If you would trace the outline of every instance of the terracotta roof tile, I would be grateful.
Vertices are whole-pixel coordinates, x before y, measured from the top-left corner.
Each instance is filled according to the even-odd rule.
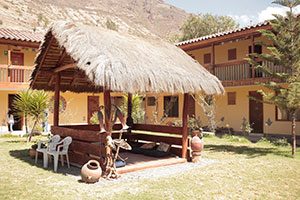
[[[254,28],[265,26],[270,24],[268,23],[270,22],[267,21],[253,25],[239,28],[228,31],[222,32],[217,33],[192,39],[176,43],[175,44],[176,46],[180,46],[189,44],[206,40],[222,36],[227,35],[238,32],[240,32]]]
[[[24,30],[9,29],[5,28],[0,28],[0,39],[6,39],[22,41],[33,42],[41,42],[43,39],[43,34],[39,33],[35,33],[30,31]]]

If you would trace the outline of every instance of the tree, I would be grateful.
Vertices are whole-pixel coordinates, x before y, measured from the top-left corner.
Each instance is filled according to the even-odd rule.
[[[29,90],[25,91],[22,91],[18,93],[17,97],[13,100],[14,109],[17,111],[18,115],[23,116],[24,114],[25,119],[25,123],[27,127],[27,122],[28,116],[32,117],[34,121],[34,123],[31,131],[28,137],[28,141],[30,142],[36,126],[41,119],[43,119],[43,115],[46,109],[48,108],[49,104],[49,100],[48,95],[45,91],[39,90]]]
[[[263,103],[272,104],[276,106],[282,111],[286,111],[290,116],[292,124],[292,155],[295,156],[296,146],[296,136],[295,132],[296,124],[296,113],[300,106],[300,31],[300,21],[294,12],[294,8],[300,4],[300,0],[279,0],[272,2],[274,3],[289,8],[285,16],[279,15],[272,15],[276,18],[270,21],[273,30],[260,30],[261,34],[271,41],[271,44],[262,44],[267,47],[268,53],[258,54],[254,53],[249,56],[249,62],[254,66],[256,70],[259,70],[270,77],[278,81],[272,81],[265,83],[260,83],[266,90],[257,91],[263,95]],[[266,61],[274,64],[274,66],[281,66],[284,70],[284,72],[278,72],[264,64],[260,61]]]
[[[220,16],[209,14],[200,14],[198,15],[190,15],[181,28],[180,27],[181,32],[181,36],[179,36],[179,41],[182,41],[199,37],[225,31],[231,30],[236,28],[239,26],[234,20],[234,19],[228,16]]]

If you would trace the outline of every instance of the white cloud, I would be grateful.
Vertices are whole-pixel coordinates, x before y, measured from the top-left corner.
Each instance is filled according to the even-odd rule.
[[[242,26],[244,26],[252,24],[257,22],[257,17],[252,15],[251,16],[247,15],[228,15],[231,17],[236,21]]]
[[[284,15],[288,9],[289,8],[281,7],[270,6],[258,13],[258,21],[261,22],[265,21],[266,20],[272,19],[274,18],[272,14],[277,14]],[[295,13],[300,13],[300,6],[297,6],[295,9]]]

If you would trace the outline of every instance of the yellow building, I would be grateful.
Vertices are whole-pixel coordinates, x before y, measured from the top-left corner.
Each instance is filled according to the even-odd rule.
[[[265,74],[251,67],[245,59],[251,52],[262,53],[268,51],[263,47],[257,43],[262,42],[269,43],[267,39],[262,37],[258,30],[271,28],[268,23],[263,23],[248,27],[189,40],[178,43],[177,46],[182,49],[219,78],[222,82],[226,91],[226,95],[216,97],[216,118],[218,126],[228,126],[232,128],[237,132],[240,132],[244,117],[252,125],[253,133],[265,133],[278,136],[283,135],[290,135],[291,128],[291,124],[288,120],[288,114],[283,111],[282,112],[272,105],[263,104],[249,99],[249,96],[261,97],[256,91],[263,88],[255,84],[258,82],[263,82],[271,80]],[[157,122],[156,118],[161,119],[170,99],[169,94],[157,96],[155,95],[147,97],[146,110],[146,118],[148,123]],[[170,117],[163,120],[163,123],[173,122],[181,119],[182,104],[183,100],[182,96],[172,95],[179,98],[173,104],[173,108],[167,111]],[[190,107],[190,114],[194,114],[201,119],[203,125],[207,125],[207,118],[199,104],[195,103]],[[274,66],[268,62],[269,67],[279,71],[283,69],[278,66]],[[300,135],[300,129],[297,127],[297,135]],[[300,120],[300,111],[297,118]],[[297,126],[300,127],[300,122],[297,122]]]
[[[2,28],[0,30],[0,132],[5,132],[8,130],[7,121],[7,113],[9,108],[12,108],[12,102],[16,94],[21,90],[25,90],[29,88],[29,81],[33,68],[34,62],[40,43],[43,39],[43,35],[27,31]],[[98,109],[98,105],[102,105],[103,99],[102,94],[78,94],[68,92],[60,94],[62,95],[61,101],[63,105],[62,108],[60,122],[62,124],[87,124],[93,112]],[[24,130],[24,126],[23,119],[18,118],[14,113],[15,124],[14,125],[14,130]],[[53,118],[52,111],[50,108],[48,120],[51,126]],[[54,95],[50,92],[50,98]]]

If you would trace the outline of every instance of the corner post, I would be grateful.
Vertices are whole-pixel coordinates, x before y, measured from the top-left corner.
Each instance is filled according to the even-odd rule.
[[[255,39],[253,34],[251,37],[251,53],[256,53],[254,52],[255,50]],[[251,77],[249,78],[255,78],[255,66],[252,65],[251,68]]]
[[[130,93],[128,93],[128,97],[127,108],[127,117],[126,124],[131,127],[129,128],[131,129],[133,124],[132,111],[132,94]],[[130,129],[129,132],[131,131]]]
[[[182,158],[187,158],[188,140],[188,112],[189,98],[189,94],[187,93],[185,93],[184,96],[183,110],[182,119],[182,125],[183,123],[182,132]]]
[[[56,79],[55,86],[54,103],[54,118],[53,122],[54,126],[59,126],[59,112],[60,90],[60,84],[61,78],[60,73],[58,73],[55,75]]]
[[[111,136],[112,129],[111,131],[111,118],[110,120],[111,116],[111,98],[110,91],[106,90],[104,92],[104,106],[105,112],[104,110],[105,114],[105,128]]]

